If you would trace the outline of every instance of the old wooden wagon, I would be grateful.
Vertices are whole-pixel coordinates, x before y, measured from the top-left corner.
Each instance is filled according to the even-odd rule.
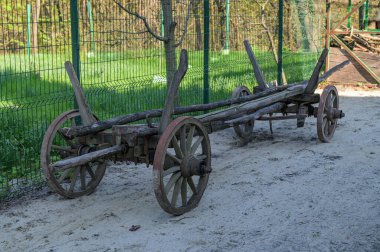
[[[182,80],[186,73],[188,64],[187,52],[182,49],[179,67],[167,93],[164,109],[154,110],[136,113],[101,121],[91,112],[71,63],[67,62],[65,65],[72,83],[79,109],[65,112],[56,118],[47,130],[41,147],[41,162],[47,181],[54,191],[65,197],[72,198],[92,193],[100,182],[105,172],[108,160],[118,160],[153,165],[154,191],[159,204],[166,212],[176,215],[182,214],[197,206],[206,188],[211,170],[211,150],[209,134],[222,129],[233,127],[238,137],[243,141],[251,140],[255,120],[266,120],[270,123],[275,120],[296,119],[298,127],[303,127],[306,117],[316,117],[318,138],[323,142],[328,142],[332,138],[339,118],[345,116],[339,108],[339,99],[337,89],[333,86],[327,86],[321,95],[314,93],[319,83],[342,65],[337,67],[321,77],[318,76],[327,55],[327,50],[323,51],[310,80],[285,86],[271,87],[266,83],[249,43],[245,40],[245,45],[259,85],[253,95],[247,87],[241,86],[234,91],[232,99],[206,104],[194,105],[186,107],[174,107],[174,97]],[[195,117],[182,116],[172,120],[173,116],[197,111],[213,111]],[[152,118],[161,118],[159,123],[152,123]],[[130,124],[144,119],[146,124]]]

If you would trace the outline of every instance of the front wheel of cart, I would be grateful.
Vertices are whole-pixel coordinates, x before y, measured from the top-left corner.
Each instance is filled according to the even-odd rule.
[[[211,170],[211,149],[208,134],[201,122],[194,118],[190,117],[179,117],[170,123],[160,138],[155,153],[153,166],[154,176],[154,189],[156,197],[162,209],[171,214],[176,215],[180,215],[185,213],[196,207],[200,201],[206,188]]]

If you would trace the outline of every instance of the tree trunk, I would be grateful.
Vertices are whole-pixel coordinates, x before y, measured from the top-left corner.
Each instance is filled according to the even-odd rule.
[[[197,37],[196,44],[196,50],[201,50],[202,48],[202,33],[201,22],[199,12],[199,5],[201,2],[200,0],[196,0],[193,5],[193,13],[195,22],[196,36]]]
[[[33,53],[38,53],[38,21],[40,14],[41,4],[41,0],[36,0],[36,4],[33,13],[33,26],[32,30],[33,34]]]
[[[226,36],[225,26],[226,28],[226,7],[225,0],[216,0],[215,3],[217,7],[217,13],[219,20],[219,31],[220,31],[219,35],[219,39],[221,47],[222,48],[226,47],[225,46]]]
[[[166,61],[166,76],[168,88],[172,81],[175,73],[177,69],[175,43],[175,24],[173,19],[172,0],[162,0],[161,2],[162,6],[164,22],[164,36],[169,39],[164,42],[165,53]],[[178,94],[176,94],[176,104],[179,104],[178,98]]]

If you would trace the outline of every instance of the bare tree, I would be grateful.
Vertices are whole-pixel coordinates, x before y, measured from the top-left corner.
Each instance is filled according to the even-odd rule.
[[[267,35],[268,39],[270,43],[271,48],[275,62],[278,64],[279,61],[278,56],[276,49],[277,48],[274,41],[273,36],[269,28],[266,23],[266,7],[269,2],[269,0],[267,0],[262,4],[257,0],[255,0],[258,5],[260,6],[261,10],[261,24],[264,29],[264,30]],[[281,74],[282,78],[282,82],[285,84],[287,84],[286,76],[284,71],[282,68],[282,72]]]
[[[199,6],[201,2],[201,0],[195,0],[194,4],[193,5],[193,14],[195,22],[195,27],[197,39],[196,44],[196,50],[201,50],[202,48],[202,34],[201,21],[199,11]]]
[[[121,4],[118,0],[113,0],[120,8],[130,15],[142,21],[147,32],[153,36],[157,40],[164,42],[165,53],[166,61],[166,71],[167,85],[170,85],[173,79],[175,73],[177,69],[176,54],[176,48],[180,46],[183,42],[187,33],[191,10],[194,0],[189,0],[187,8],[187,12],[184,27],[182,32],[177,41],[175,37],[175,31],[177,24],[174,20],[173,15],[173,5],[172,0],[161,0],[161,4],[163,15],[164,28],[164,32],[163,36],[153,30],[148,21],[146,17],[138,13],[131,10],[130,6],[125,6]]]
[[[224,0],[215,0],[214,3],[216,4],[219,22],[218,26],[220,27],[220,30],[218,31],[219,35],[219,40],[221,45],[221,49],[225,47],[226,37],[226,29],[225,31],[226,23],[226,1]]]

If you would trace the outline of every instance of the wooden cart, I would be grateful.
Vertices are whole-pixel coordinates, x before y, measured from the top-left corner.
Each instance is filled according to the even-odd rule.
[[[259,86],[254,94],[245,86],[238,87],[233,93],[232,99],[205,104],[174,108],[174,97],[181,81],[186,74],[188,63],[187,52],[182,49],[179,67],[169,88],[164,109],[136,113],[101,121],[91,112],[71,63],[67,62],[65,66],[71,80],[79,109],[65,112],[56,118],[48,128],[43,140],[41,151],[41,163],[48,183],[54,191],[65,197],[73,198],[92,193],[100,182],[105,172],[108,160],[128,161],[153,165],[154,177],[154,191],[159,204],[167,213],[181,215],[197,206],[206,188],[211,170],[211,148],[209,138],[210,133],[230,127],[233,127],[238,137],[243,141],[251,140],[255,120],[266,120],[270,123],[275,120],[296,119],[298,127],[303,127],[306,117],[313,116],[317,118],[317,132],[321,142],[328,142],[332,138],[339,118],[345,116],[339,108],[339,97],[335,86],[327,86],[321,95],[314,93],[318,83],[342,66],[342,64],[321,77],[318,76],[327,55],[327,50],[323,51],[312,76],[309,81],[278,87],[270,87],[265,81],[249,43],[245,41],[246,48],[254,70]],[[199,111],[210,111],[222,107],[226,108],[193,117],[183,116],[172,120],[173,115]],[[153,124],[150,119],[160,117],[160,124]],[[146,119],[146,124],[129,124]]]

